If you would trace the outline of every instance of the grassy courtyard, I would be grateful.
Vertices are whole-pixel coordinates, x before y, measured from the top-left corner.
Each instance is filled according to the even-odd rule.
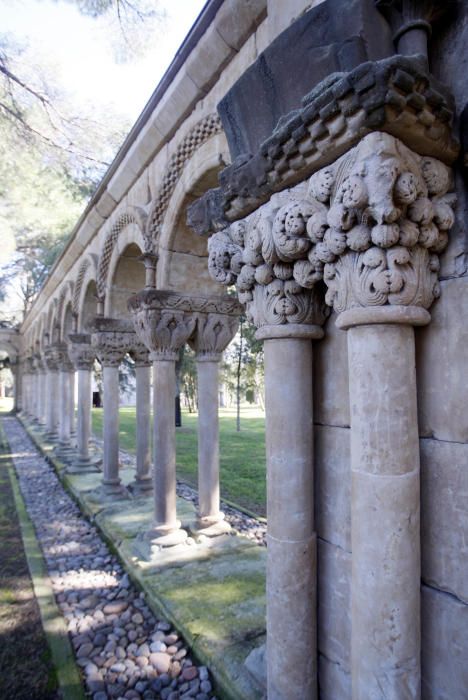
[[[222,497],[240,505],[260,515],[265,516],[266,487],[265,480],[265,457],[264,414],[257,407],[243,406],[241,412],[241,432],[236,432],[235,408],[220,409],[220,476]],[[176,428],[177,456],[177,477],[193,486],[197,486],[197,415],[183,411],[182,428]],[[122,449],[135,453],[135,407],[121,407],[120,412],[120,445]],[[102,436],[102,409],[93,409],[93,430],[98,436]]]

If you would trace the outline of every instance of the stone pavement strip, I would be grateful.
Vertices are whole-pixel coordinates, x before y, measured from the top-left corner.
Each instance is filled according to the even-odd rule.
[[[52,459],[61,480],[45,458],[38,454],[21,424],[14,418],[5,418],[4,423],[23,496],[44,552],[56,598],[67,621],[78,663],[83,670],[87,689],[94,700],[109,698],[180,700],[206,700],[218,697],[233,700],[257,700],[264,694],[244,665],[247,656],[265,642],[265,550],[244,537],[227,535],[211,540],[189,538],[189,543],[161,551],[160,556],[149,561],[138,555],[138,535],[148,527],[152,517],[152,497],[136,498],[113,503],[96,500],[92,490],[99,484],[100,474],[66,475],[62,463]],[[195,519],[195,508],[189,500],[178,499],[178,507],[184,527],[190,528]],[[63,488],[60,479],[93,523],[84,518],[79,507]],[[122,469],[123,483],[131,480],[134,470]],[[120,557],[120,561],[102,540],[98,530]],[[41,443],[41,450],[51,459],[51,448]],[[192,654],[206,665],[197,667]],[[40,437],[28,428],[37,443]]]

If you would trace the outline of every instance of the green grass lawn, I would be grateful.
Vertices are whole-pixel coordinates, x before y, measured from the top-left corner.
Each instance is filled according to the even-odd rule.
[[[235,409],[220,409],[220,470],[221,494],[224,499],[238,504],[264,517],[266,500],[264,414],[257,407],[241,406],[241,432],[236,432]],[[197,415],[183,411],[182,427],[176,429],[177,458],[177,477],[193,486],[197,486]],[[122,407],[120,411],[120,445],[122,449],[135,453],[135,407]],[[93,430],[98,436],[102,436],[102,409],[93,409]]]

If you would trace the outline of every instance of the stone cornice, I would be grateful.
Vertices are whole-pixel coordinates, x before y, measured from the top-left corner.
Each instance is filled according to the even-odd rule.
[[[450,165],[458,155],[459,146],[452,134],[453,109],[451,101],[434,78],[426,72],[424,64],[416,59],[398,55],[381,61],[364,63],[347,74],[332,74],[304,98],[302,108],[284,117],[270,138],[266,140],[255,155],[235,162],[219,174],[220,187],[209,191],[188,208],[188,223],[198,234],[208,234],[226,227],[227,223],[243,218],[267,201],[273,194],[304,180],[315,171],[333,162],[371,132],[384,131],[396,137],[419,154],[434,157]]]

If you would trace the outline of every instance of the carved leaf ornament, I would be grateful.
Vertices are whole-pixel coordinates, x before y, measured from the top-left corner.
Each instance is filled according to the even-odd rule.
[[[307,322],[312,309],[303,293],[323,279],[327,288],[325,302],[339,313],[350,308],[389,305],[412,305],[428,308],[440,293],[438,280],[439,256],[448,243],[448,232],[454,221],[453,207],[455,203],[451,170],[437,159],[416,155],[395,137],[379,132],[368,135],[353,149],[330,166],[315,173],[307,183],[272,196],[270,202],[245,219],[212,236],[209,241],[209,272],[214,279],[226,285],[235,284],[240,302],[246,305],[249,316],[257,325]]]

